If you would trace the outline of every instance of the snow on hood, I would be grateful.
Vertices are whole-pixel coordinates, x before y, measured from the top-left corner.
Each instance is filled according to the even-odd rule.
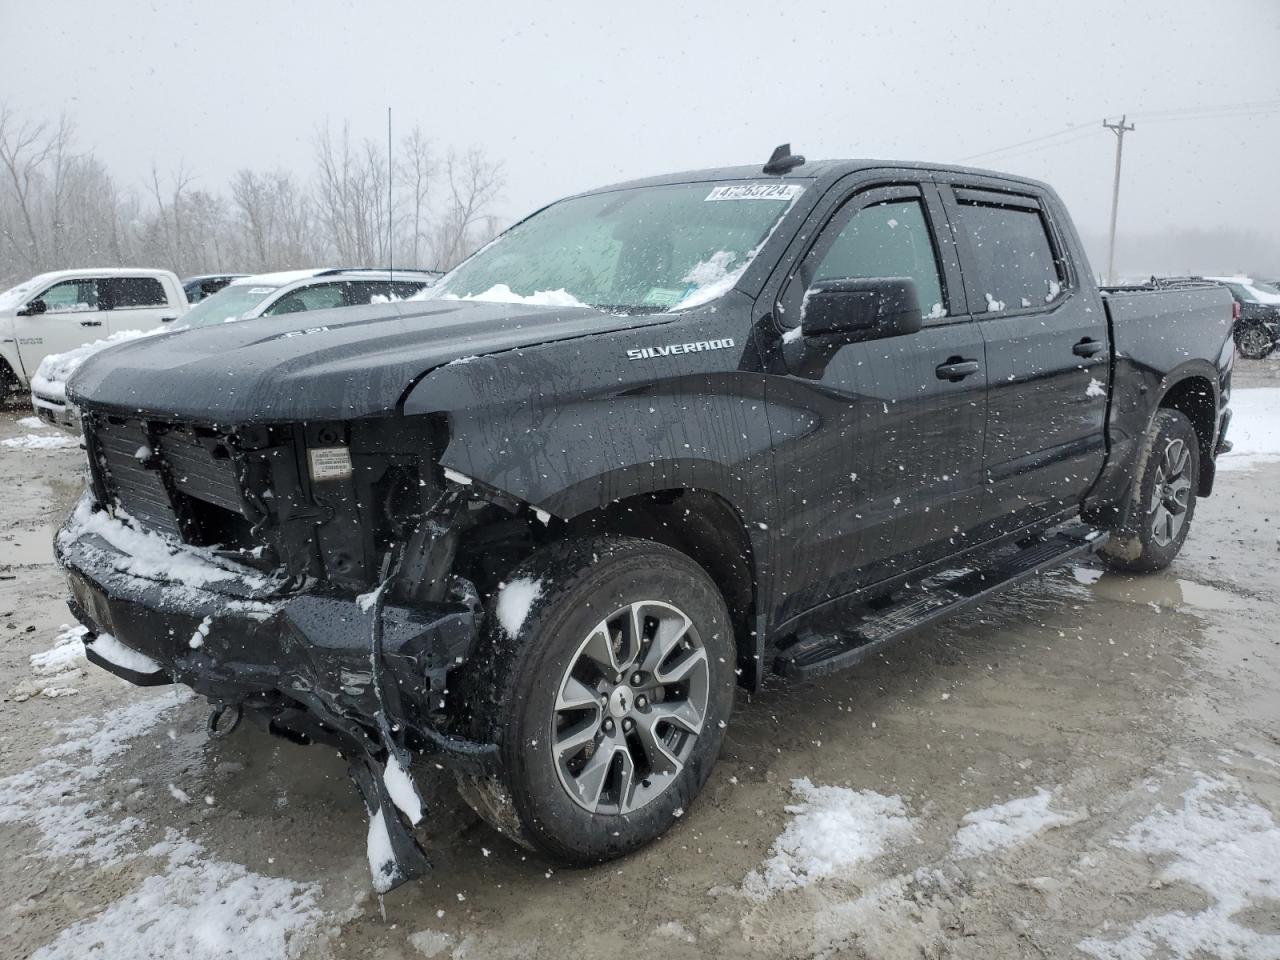
[[[31,382],[33,392],[57,401],[64,401],[66,383],[70,376],[90,357],[114,345],[165,332],[166,328],[159,327],[148,331],[134,330],[120,331],[104,339],[91,342],[66,352],[46,356],[39,366]]]
[[[525,296],[516,293],[506,284],[497,284],[482,292],[459,298],[455,295],[445,295],[439,299],[454,300],[460,299],[473,301],[530,305],[568,307],[588,307],[565,289],[537,291],[531,295]]]
[[[0,311],[14,310],[25,305],[33,293],[56,276],[52,272],[38,275],[7,290],[0,293]]]

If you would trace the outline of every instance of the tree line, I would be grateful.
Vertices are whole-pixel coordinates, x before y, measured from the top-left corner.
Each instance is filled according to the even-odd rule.
[[[317,266],[386,266],[449,269],[495,235],[500,226],[493,207],[504,186],[503,166],[478,149],[460,150],[435,144],[417,126],[397,142],[389,166],[386,145],[352,138],[346,125],[335,131],[326,122],[313,138],[313,169],[305,180],[289,170],[239,169],[223,191],[206,189],[186,162],[164,171],[154,164],[143,181],[132,184],[118,179],[92,151],[78,145],[74,122],[65,115],[55,122],[29,119],[0,103],[0,290],[43,271],[86,266],[142,266],[170,268],[180,276],[224,272],[260,272]]]

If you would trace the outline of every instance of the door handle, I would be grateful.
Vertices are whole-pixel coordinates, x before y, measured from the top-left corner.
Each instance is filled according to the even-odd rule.
[[[979,371],[979,363],[975,360],[953,357],[936,368],[936,375],[938,379],[957,382]]]
[[[174,321],[178,318],[175,316],[165,316],[160,318],[160,322],[165,323],[169,323]]]
[[[80,321],[80,325],[86,327],[93,327],[102,326],[102,320],[84,320]]]
[[[1105,343],[1089,338],[1085,338],[1074,345],[1073,350],[1074,354],[1080,357],[1091,357],[1105,351]]]

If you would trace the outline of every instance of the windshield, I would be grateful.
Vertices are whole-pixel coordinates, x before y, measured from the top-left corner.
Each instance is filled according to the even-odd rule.
[[[555,204],[510,229],[421,295],[420,299],[455,298],[591,307],[622,312],[653,312],[693,306],[717,298],[732,288],[782,217],[804,189],[799,184],[771,182],[695,183],[627,189],[569,199]]]
[[[200,327],[239,319],[260,304],[279,287],[268,284],[232,284],[205,298],[180,318],[183,327]]]

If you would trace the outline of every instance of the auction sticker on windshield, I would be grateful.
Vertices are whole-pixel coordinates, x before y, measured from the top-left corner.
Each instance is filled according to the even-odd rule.
[[[767,183],[763,184],[738,184],[717,186],[712,189],[704,201],[737,200],[748,200],[789,201],[800,195],[804,188],[797,184],[786,184]]]

